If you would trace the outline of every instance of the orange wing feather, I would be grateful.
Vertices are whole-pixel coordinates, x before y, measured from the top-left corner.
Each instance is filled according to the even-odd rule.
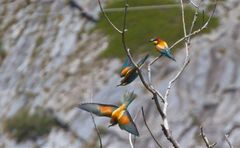
[[[99,106],[99,111],[102,115],[111,116],[113,111],[114,110],[112,106]]]
[[[123,125],[131,123],[130,122],[130,120],[128,116],[127,115],[123,115],[119,120],[119,122],[118,120],[119,124]]]
[[[100,116],[104,116],[111,117],[113,111],[117,109],[118,107],[114,105],[105,104],[95,103],[83,103],[85,104],[81,104],[80,103],[79,108],[94,114]]]

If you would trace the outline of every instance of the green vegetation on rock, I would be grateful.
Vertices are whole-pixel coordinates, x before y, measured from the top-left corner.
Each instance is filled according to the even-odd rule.
[[[23,109],[18,112],[12,117],[5,120],[4,125],[4,131],[8,133],[12,139],[13,137],[17,142],[21,142],[26,140],[28,139],[35,140],[39,137],[48,134],[53,126],[57,125],[56,121],[55,120],[53,116],[47,115],[42,112],[35,113],[31,114],[28,113],[30,112],[26,109]]]
[[[7,55],[7,53],[5,49],[3,49],[3,46],[1,40],[0,41],[0,66],[3,60],[4,60]]]
[[[128,31],[126,34],[127,45],[132,51],[135,54],[147,52],[158,54],[153,50],[153,45],[148,42],[150,38],[158,36],[167,41],[170,45],[176,41],[183,36],[182,22],[181,15],[181,7],[171,7],[169,8],[159,8],[140,10],[129,10],[127,16],[127,27]],[[120,34],[115,31],[101,15],[100,23],[97,25],[97,29],[101,30],[105,35],[109,36],[109,40],[110,42],[108,48],[102,53],[102,57],[117,57],[121,58],[125,56],[121,40]],[[129,2],[129,8],[136,6],[158,5],[169,4],[176,4],[176,2],[169,0],[161,0],[163,1],[155,0],[150,1],[146,0],[134,0]],[[106,12],[109,17],[116,26],[121,29],[123,22],[123,11]],[[187,28],[189,29],[193,19],[195,11],[190,7],[186,7],[185,16]],[[117,0],[119,1],[111,1],[107,4],[106,8],[118,8],[124,6],[124,1]],[[215,16],[211,21],[208,27],[204,32],[208,32],[212,29],[218,26],[218,20]],[[205,18],[205,22],[209,16],[205,15],[203,17],[201,12],[199,12],[199,18],[194,29],[198,29],[203,23],[203,18]]]

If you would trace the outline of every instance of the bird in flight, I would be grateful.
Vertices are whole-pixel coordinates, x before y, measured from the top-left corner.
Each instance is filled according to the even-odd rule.
[[[136,95],[132,92],[124,96],[123,103],[119,106],[109,104],[93,103],[84,103],[79,105],[78,107],[81,109],[94,114],[98,116],[103,116],[111,118],[110,121],[110,123],[108,127],[114,126],[114,125],[118,124],[121,129],[126,131],[136,136],[139,136],[139,133],[135,124],[132,119],[130,114],[127,109],[127,108],[132,101],[136,98]]]
[[[120,74],[121,78],[122,76],[123,78],[118,86],[124,86],[134,81],[137,77],[138,76],[137,67],[135,67],[128,57],[127,57],[123,65],[122,66]],[[149,54],[148,54],[144,57],[137,63],[138,67],[141,67],[147,59],[149,56]]]

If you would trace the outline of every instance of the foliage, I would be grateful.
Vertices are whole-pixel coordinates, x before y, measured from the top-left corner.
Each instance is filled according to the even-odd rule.
[[[57,125],[56,121],[55,120],[52,116],[44,114],[43,112],[33,113],[34,114],[29,114],[29,112],[27,109],[23,109],[15,114],[14,116],[5,120],[4,125],[4,131],[8,133],[12,138],[16,139],[17,142],[21,142],[26,140],[28,139],[35,140],[39,137],[48,134],[53,126]]]
[[[131,10],[128,11],[127,20],[127,25],[128,31],[126,35],[127,44],[136,54],[141,53],[148,51],[157,54],[153,49],[153,45],[148,42],[150,38],[158,36],[167,41],[170,45],[176,41],[183,36],[182,24],[181,19],[181,11],[180,7],[166,8],[160,8],[140,10],[131,11]],[[122,58],[125,56],[121,41],[120,35],[113,30],[113,28],[109,26],[108,22],[101,15],[101,18],[97,28],[98,29],[102,30],[105,34],[109,36],[110,42],[108,48],[102,53],[102,57],[117,57]],[[146,0],[136,0],[134,1],[129,1],[129,6],[142,6],[152,5],[173,4],[177,4],[176,2],[169,0],[161,0],[163,1],[155,0],[150,1]],[[118,28],[122,29],[123,15],[123,10],[118,12],[106,12],[111,20]],[[191,24],[195,11],[188,6],[185,10],[185,17],[188,29],[191,25]],[[124,6],[124,1],[112,1],[107,4],[107,8],[118,8]],[[204,32],[208,32],[212,29],[218,26],[218,19],[213,17],[208,27]],[[207,18],[207,15],[201,16],[203,14],[199,12],[199,19],[196,23],[195,29],[198,29],[203,23],[203,19],[204,17],[206,22]]]
[[[1,62],[4,60],[7,55],[7,54],[6,50],[3,49],[3,46],[1,40],[0,43],[0,64],[1,66]]]

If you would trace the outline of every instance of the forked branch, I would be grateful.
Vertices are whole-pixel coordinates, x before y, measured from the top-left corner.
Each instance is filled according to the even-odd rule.
[[[187,34],[185,21],[184,10],[183,2],[184,1],[180,0],[182,19],[183,26],[184,36],[173,44],[170,48],[171,49],[181,42],[185,40],[185,51],[186,53],[184,62],[180,69],[174,77],[170,80],[164,96],[152,85],[152,81],[151,80],[152,76],[151,71],[151,66],[162,56],[160,55],[148,64],[148,76],[149,84],[144,78],[142,72],[141,67],[139,67],[133,59],[132,55],[129,48],[127,47],[126,43],[126,39],[125,35],[127,31],[126,26],[127,20],[126,22],[128,7],[128,0],[125,0],[124,15],[123,22],[123,26],[122,30],[120,30],[113,24],[104,11],[101,4],[100,0],[98,0],[100,7],[101,10],[105,18],[109,23],[117,32],[121,34],[122,44],[125,51],[132,64],[136,67],[139,76],[142,83],[147,90],[153,95],[152,99],[154,100],[156,107],[163,121],[163,124],[161,124],[162,130],[165,136],[169,141],[175,148],[179,148],[180,146],[179,144],[172,135],[167,118],[167,110],[168,104],[167,99],[169,95],[170,91],[171,88],[173,84],[179,77],[183,72],[189,63],[190,59],[189,54],[189,46],[191,37],[197,34],[207,27],[211,19],[212,18],[216,8],[217,2],[216,3],[213,11],[211,15],[202,27],[197,30],[193,31],[194,26],[196,22],[198,15],[198,10],[201,2],[197,6],[194,2],[194,5],[196,8],[195,14],[192,23],[191,27],[189,31],[189,34]],[[163,103],[163,109],[159,103],[159,99],[161,99]],[[157,144],[156,140],[152,134],[151,135]],[[144,112],[142,112],[143,116],[144,118]],[[146,120],[144,120],[147,127]],[[148,128],[149,132],[151,133],[150,129]],[[158,142],[158,146],[161,147],[159,143]],[[130,139],[130,143],[132,147],[131,141]]]
[[[203,127],[200,127],[200,134],[203,140],[204,141],[207,148],[214,148],[212,147],[216,146],[217,143],[210,144],[208,139],[203,130]]]

